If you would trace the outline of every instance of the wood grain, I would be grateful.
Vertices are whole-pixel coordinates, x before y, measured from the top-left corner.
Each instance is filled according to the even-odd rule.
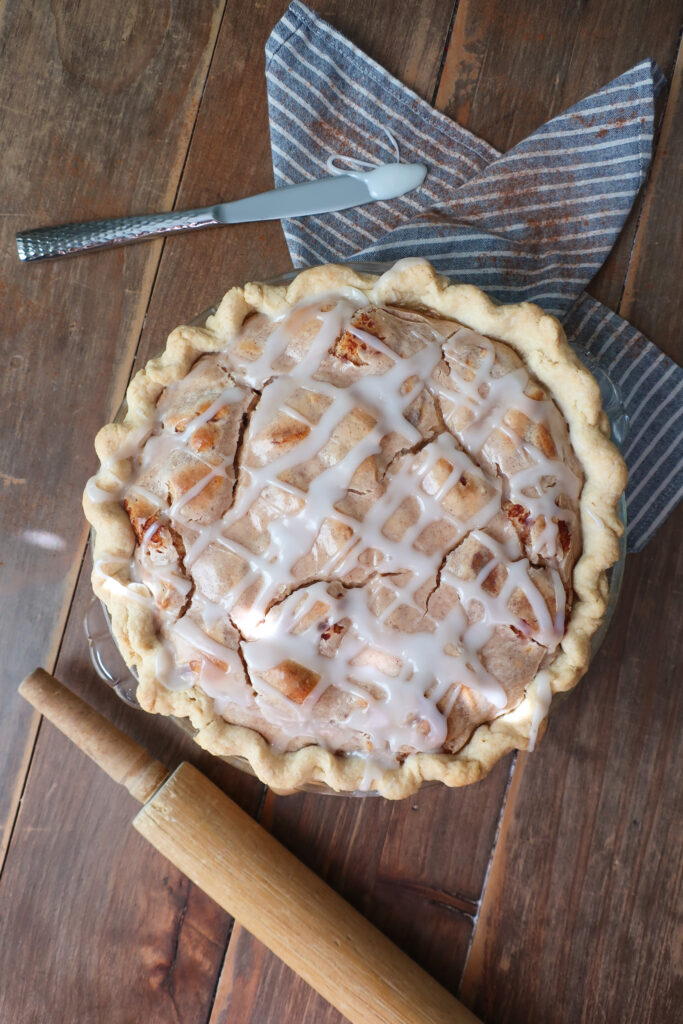
[[[0,509],[2,614],[0,618],[3,712],[0,722],[0,778],[9,782],[0,789],[0,866],[35,738],[36,717],[16,695],[17,682],[38,663],[53,666],[83,553],[87,530],[80,508],[81,487],[95,464],[89,439],[118,406],[144,316],[160,252],[159,243],[69,261],[23,266],[16,257],[13,232],[37,224],[168,208],[174,198],[219,23],[223,2],[203,4],[198,11],[164,2],[106,6],[87,0],[74,7],[61,2],[27,4],[15,1],[4,4],[0,77],[0,131],[3,141],[3,215],[0,219],[0,299],[3,308],[2,365],[8,369],[0,375]]]
[[[683,207],[683,48],[679,48],[678,58],[673,76],[669,99],[647,193],[619,308],[620,313],[674,358],[681,358],[681,325],[683,321],[683,295],[671,268],[683,250],[683,217],[676,215]]]
[[[139,1019],[160,1024],[173,1020],[205,1022],[231,926],[229,917],[133,833],[130,823],[139,805],[49,724],[43,724],[0,884],[0,1020],[20,1024],[109,1020],[123,1024]],[[82,622],[90,597],[85,586],[72,605],[70,624],[59,657],[59,674],[84,698],[171,768],[188,758],[252,814],[257,812],[262,786],[202,751],[171,721],[126,707],[94,674],[83,638]],[[32,973],[13,969],[23,958],[40,964],[40,983]],[[85,1014],[76,1013],[81,998]]]
[[[4,233],[5,344],[9,369],[1,411],[12,441],[3,448],[3,592],[3,716],[0,727],[0,794],[3,815],[11,819],[24,783],[38,719],[14,694],[21,675],[38,661],[53,662],[87,536],[80,508],[80,490],[95,463],[92,440],[95,430],[117,410],[128,376],[162,247],[157,244],[26,269],[14,257],[11,232],[34,223],[172,207],[220,21],[222,6],[122,5],[123,25],[112,7],[110,23],[87,3],[65,18],[46,6],[27,27],[27,7],[4,14],[5,61],[0,76],[6,132],[5,166],[15,170],[5,184],[17,217],[0,219]],[[130,801],[49,727],[42,729],[0,889],[4,933],[20,941],[0,941],[0,1019],[15,1022],[95,1020],[205,1020],[231,923],[225,914],[129,832]],[[173,764],[184,744],[229,790],[236,773],[200,753],[170,722],[151,728],[152,720],[125,707],[93,676],[84,642],[81,620],[90,599],[85,585],[73,605],[61,663],[73,670],[75,684],[120,724]],[[55,551],[19,541],[17,525],[48,531],[59,545]],[[260,788],[240,775],[238,788],[246,804],[255,812]],[[40,965],[36,971],[16,971],[17,962]],[[155,52],[145,65],[147,40],[155,40]],[[110,36],[127,44],[112,54]],[[54,784],[62,776],[70,781],[65,789]],[[30,499],[18,492],[30,481]],[[33,121],[31,132],[15,129]]]
[[[216,972],[221,961],[230,926],[229,918],[178,871],[169,867],[129,825],[139,805],[48,723],[39,732],[45,755],[36,757],[0,884],[2,939],[0,946],[0,1020],[20,1024],[95,1022],[167,1024],[171,1021],[204,1021],[208,1015]]]
[[[49,908],[41,927],[50,940],[43,949],[45,972],[57,988],[60,966],[74,955],[79,965],[79,986],[86,1001],[93,997],[93,987],[105,993],[116,1020],[205,1020],[231,926],[229,918],[148,847],[143,856],[127,833],[129,799],[113,788],[94,766],[70,753],[62,760],[63,744],[54,729],[42,729],[0,891],[0,906],[7,893],[24,890],[36,871],[42,878],[41,896]],[[233,5],[224,25],[223,48],[212,64],[221,88],[213,93],[214,104],[198,135],[203,147],[194,165],[195,183],[209,190],[207,201],[271,187],[262,51],[241,27],[246,14],[245,5]],[[88,562],[80,581],[60,652],[58,671],[83,696],[170,766],[185,758],[201,765],[220,785],[256,814],[261,786],[203,753],[170,722],[151,718],[125,706],[94,676],[84,643],[82,621],[91,599]],[[201,236],[205,247],[188,270],[182,251],[185,238],[174,239],[164,269],[174,267],[174,288],[186,287],[177,310],[162,303],[147,319],[150,351],[163,347],[163,336],[176,322],[214,301],[229,283],[230,266],[237,268],[253,242],[247,230],[238,228],[239,246],[225,232],[220,252],[214,248],[221,231]],[[56,821],[69,821],[80,794],[69,788],[52,791],[45,774],[34,770],[38,762],[52,773],[56,764],[70,776],[77,772],[81,786],[110,813],[110,824],[82,821],[83,848],[79,851],[85,907],[81,915],[65,904],[63,877],[70,860],[58,849],[52,858],[35,842],[32,821],[43,819],[48,800]],[[8,980],[3,986],[0,1019],[35,1021],[48,1020],[48,1008],[39,1002],[43,989],[27,998],[25,978],[8,968],[16,952],[0,944],[0,969]],[[122,399],[139,334],[140,319],[130,333],[124,370],[113,383],[110,409],[104,409],[96,391],[93,396],[93,425],[85,424],[78,449],[89,470],[95,467],[91,436]],[[19,933],[19,921],[29,949],[33,940],[26,900],[10,919]],[[262,236],[262,250],[286,253],[279,225],[269,225],[271,234]],[[55,1018],[67,1022],[74,1019],[68,993],[60,992],[55,1001]],[[265,15],[262,38],[286,6],[280,1]],[[114,841],[124,852],[114,860],[124,868],[112,874],[110,846]],[[204,947],[201,971],[196,971],[193,935]],[[144,956],[122,941],[123,937],[140,936]],[[119,937],[114,955],[102,958],[110,934]],[[161,164],[161,172],[146,172],[165,181],[168,169]],[[261,95],[260,120],[254,113],[255,95]],[[256,275],[260,254],[256,252],[249,271]],[[98,263],[111,254],[102,253],[87,258]],[[191,205],[186,191],[179,196],[179,204]],[[93,914],[93,927],[84,924],[83,915]],[[239,109],[225,101],[241,96]],[[156,86],[161,93],[167,84],[160,80]],[[124,870],[127,863],[135,864],[135,871]],[[100,375],[102,360],[93,363]]]

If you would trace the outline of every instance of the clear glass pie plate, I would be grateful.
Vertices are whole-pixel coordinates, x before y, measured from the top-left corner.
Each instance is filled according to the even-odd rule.
[[[84,627],[92,663],[98,675],[123,701],[136,709],[141,709],[136,697],[138,682],[134,672],[127,666],[112,634],[109,614],[103,602],[93,598],[84,619]],[[610,421],[613,442],[622,449],[628,432],[628,419],[618,387],[592,359],[581,357],[596,378],[600,386],[603,404]],[[617,604],[623,577],[626,552],[626,531],[625,527],[620,543],[618,560],[609,572],[609,598],[603,622],[593,638],[591,648],[591,660],[595,657],[611,621]],[[309,783],[298,788],[305,791],[340,796],[377,796],[375,791],[358,791],[351,793],[339,793],[322,783]],[[369,273],[381,274],[394,264],[362,262],[353,262],[354,269]],[[255,774],[248,760],[239,756],[224,756],[222,760],[251,775]],[[300,271],[292,270],[269,280],[269,284],[283,284],[292,280]],[[203,326],[208,316],[216,311],[214,305],[189,322],[194,326]],[[187,719],[174,718],[177,725],[192,736],[197,732]],[[626,528],[626,512],[625,500],[622,495],[619,507],[619,516]],[[119,422],[126,414],[125,400],[114,419]],[[556,697],[551,708],[556,706]]]

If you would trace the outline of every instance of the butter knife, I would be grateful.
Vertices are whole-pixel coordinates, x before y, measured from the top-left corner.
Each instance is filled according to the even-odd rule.
[[[418,187],[424,180],[428,169],[422,164],[395,163],[383,165],[369,171],[352,171],[304,183],[287,186],[235,201],[192,210],[109,219],[33,229],[17,234],[16,241],[19,259],[26,262],[71,255],[111,246],[131,243],[162,235],[212,226],[306,216],[338,211],[376,201],[397,198]]]

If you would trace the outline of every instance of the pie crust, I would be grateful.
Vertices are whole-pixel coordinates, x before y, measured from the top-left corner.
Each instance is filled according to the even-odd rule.
[[[430,779],[455,787],[479,780],[509,750],[529,748],[543,729],[551,695],[573,688],[588,667],[591,641],[604,616],[609,590],[606,572],[617,560],[622,529],[617,507],[626,483],[626,465],[609,439],[609,424],[602,409],[598,384],[568,346],[560,323],[533,304],[499,306],[473,285],[451,284],[422,259],[404,259],[380,276],[356,272],[351,265],[329,265],[302,271],[288,286],[253,283],[230,290],[204,328],[181,326],[171,333],[165,351],[136,374],[128,389],[125,416],[101,429],[94,443],[102,466],[84,490],[84,512],[95,530],[93,588],[109,609],[113,633],[126,661],[138,675],[137,701],[148,711],[190,719],[200,745],[216,755],[246,758],[259,778],[279,791],[293,791],[307,784],[322,783],[337,791],[374,790],[391,799],[404,798]],[[156,608],[133,563],[141,540],[121,499],[142,442],[166,387],[185,378],[202,355],[228,351],[246,320],[256,314],[278,319],[318,296],[341,298],[375,307],[397,307],[397,315],[411,316],[410,311],[458,325],[510,348],[560,411],[570,433],[569,464],[576,458],[584,479],[576,502],[580,524],[580,554],[564,579],[572,605],[560,640],[513,705],[477,727],[453,752],[419,751],[403,755],[400,763],[379,762],[355,753],[336,753],[316,742],[284,752],[253,728],[230,723],[216,712],[214,701],[198,684],[171,690],[159,679],[169,649],[160,636]]]

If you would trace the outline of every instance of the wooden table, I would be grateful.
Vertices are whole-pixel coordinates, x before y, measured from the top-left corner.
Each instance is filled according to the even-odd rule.
[[[16,684],[37,663],[49,668],[167,763],[192,760],[487,1022],[670,1022],[680,1018],[681,988],[676,989],[676,900],[680,876],[680,656],[675,589],[681,518],[672,517],[642,554],[629,557],[620,608],[600,654],[580,689],[555,713],[540,751],[501,762],[485,781],[461,792],[432,787],[401,803],[313,796],[277,798],[254,781],[201,753],[170,723],[126,708],[96,677],[89,663],[82,623],[90,598],[88,532],[79,507],[82,485],[96,466],[91,437],[117,409],[132,369],[156,351],[170,328],[211,304],[232,283],[285,270],[288,257],[279,224],[241,226],[53,263],[22,267],[14,255],[14,232],[37,224],[203,205],[272,187],[262,47],[286,0],[80,2],[4,0],[0,84],[2,137],[2,448],[0,452],[2,689],[0,728],[0,1020],[12,1024],[330,1022],[341,1019],[128,827],[135,804],[17,697]],[[681,340],[681,107],[680,0],[548,4],[542,0],[319,0],[312,5],[361,47],[436,106],[504,151],[548,118],[645,57],[654,56],[672,83],[659,104],[657,142],[651,176],[613,253],[591,290],[674,356]]]

